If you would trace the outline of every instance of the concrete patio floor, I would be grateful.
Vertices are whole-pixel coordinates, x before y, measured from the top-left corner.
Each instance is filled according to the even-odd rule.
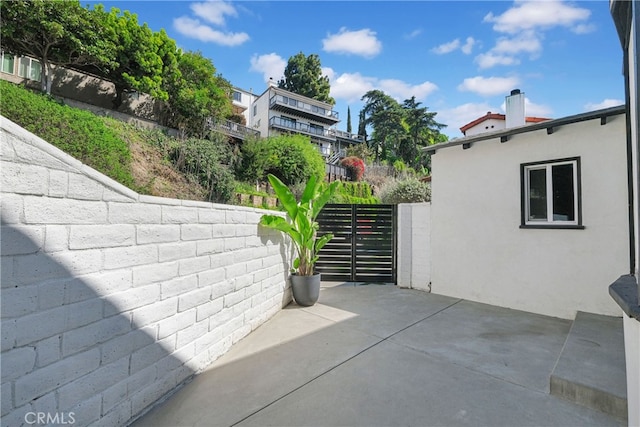
[[[534,426],[606,426],[625,425],[623,421],[594,410],[571,403],[549,394],[549,380],[567,338],[572,321],[536,315],[387,285],[325,284],[318,305],[304,308],[291,304],[235,346],[209,368],[134,423],[135,427],[150,426]]]

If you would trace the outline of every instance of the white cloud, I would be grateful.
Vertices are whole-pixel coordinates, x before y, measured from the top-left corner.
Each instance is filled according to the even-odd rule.
[[[622,105],[625,103],[623,100],[615,99],[605,99],[601,102],[597,103],[587,103],[584,107],[584,111],[593,111],[612,107]]]
[[[251,64],[250,71],[262,73],[264,81],[267,82],[271,78],[277,82],[281,78],[283,77],[287,61],[275,53],[270,53],[268,54],[260,55],[254,54],[250,61]]]
[[[343,26],[337,34],[329,34],[326,38],[322,40],[324,51],[341,54],[353,54],[367,58],[371,58],[379,54],[382,49],[382,43],[376,38],[376,32],[369,29],[365,29],[354,31],[350,31]]]
[[[490,111],[495,112],[499,111],[497,107],[493,107],[486,103],[468,103],[449,109],[444,109],[438,110],[436,120],[448,126],[442,131],[450,137],[461,137],[463,136],[459,129],[459,128],[476,119],[484,115]]]
[[[525,97],[524,102],[524,112],[526,116],[537,117],[541,117],[552,118],[553,114],[553,109],[545,105],[539,104],[535,104]]]
[[[234,6],[230,3],[220,0],[211,0],[211,1],[191,3],[190,8],[196,17],[181,16],[173,20],[173,27],[182,35],[205,42],[210,42],[225,46],[235,46],[243,44],[250,39],[249,35],[244,32],[230,32],[217,30],[208,25],[201,22],[201,19],[209,23],[219,26],[225,26],[225,16],[229,16],[236,17],[238,14]]]
[[[540,104],[536,104],[532,102],[527,98],[525,96],[525,115],[528,116],[539,117],[552,118],[553,113],[553,109],[545,105]]]
[[[493,23],[493,29],[499,32],[509,33],[514,34],[524,30],[539,29],[545,29],[560,26],[572,28],[583,23],[589,19],[591,12],[587,9],[582,8],[557,0],[537,1],[539,0],[525,0],[523,1],[516,1],[515,6],[506,11],[501,15],[496,16],[491,13],[485,16],[484,21]]]
[[[343,100],[349,103],[353,103],[361,100],[362,96],[368,91],[376,89],[384,91],[385,93],[400,102],[415,96],[418,101],[422,101],[430,94],[439,88],[429,81],[414,85],[395,79],[380,79],[375,77],[365,76],[359,73],[343,73],[338,75],[335,71],[330,68],[323,68],[323,73],[329,77],[331,88],[331,96],[335,98]]]
[[[349,103],[360,101],[361,97],[367,92],[376,88],[376,78],[362,76],[360,73],[344,73],[337,76],[332,69],[332,73],[326,73],[330,80],[331,88],[331,96],[336,99],[342,99]]]
[[[497,65],[516,65],[520,63],[520,59],[516,55],[523,53],[528,53],[532,60],[538,57],[543,48],[539,37],[531,31],[526,31],[514,37],[502,37],[498,39],[494,47],[485,53],[479,55],[474,59],[481,69],[491,68]]]
[[[475,61],[481,69],[491,68],[497,65],[516,65],[520,63],[520,60],[512,56],[499,55],[489,51],[489,52],[476,56]]]
[[[446,43],[444,43],[430,50],[437,54],[447,54],[459,49],[465,54],[470,54],[475,44],[477,43],[473,37],[467,37],[464,45],[461,44],[460,39],[456,39]]]
[[[495,45],[490,51],[501,54],[509,54],[513,55],[522,52],[530,53],[535,55],[542,50],[542,46],[540,40],[534,33],[527,31],[514,38],[499,38]]]
[[[417,100],[424,100],[429,95],[438,89],[437,85],[431,82],[426,81],[416,85],[412,85],[403,81],[395,79],[385,79],[379,81],[377,84],[378,88],[385,92],[388,95],[400,102],[415,96]]]
[[[509,92],[520,84],[520,79],[516,77],[489,77],[487,78],[479,76],[467,78],[456,88],[461,91],[469,91],[484,96],[493,96],[501,94],[508,94]]]
[[[422,29],[416,29],[411,32],[407,34],[404,35],[404,38],[409,40],[412,39],[416,37],[422,33]]]
[[[235,46],[243,44],[250,39],[249,35],[243,32],[239,33],[227,32],[222,32],[214,29],[206,25],[201,24],[199,20],[184,16],[174,19],[173,24],[176,30],[183,35],[205,42],[211,42],[226,46]]]
[[[525,97],[525,116],[530,117],[537,117],[552,118],[553,112],[552,108],[541,104],[536,104],[531,102],[529,98]],[[504,113],[506,110],[506,105],[504,101],[501,105],[501,109]]]
[[[192,3],[190,7],[194,14],[208,22],[221,26],[225,25],[225,15],[236,17],[238,15],[236,10],[232,4],[220,0],[216,1],[209,1],[201,3]]]
[[[471,53],[474,46],[477,43],[473,37],[467,37],[466,42],[461,48],[462,52],[467,55]]]
[[[454,51],[460,47],[460,42],[459,38],[454,40],[440,45],[432,49],[432,53],[433,52],[437,54],[446,54]]]
[[[577,34],[586,34],[594,32],[597,28],[595,24],[578,24],[570,30]]]
[[[479,55],[474,59],[481,69],[490,68],[499,65],[516,65],[520,63],[520,54],[529,54],[530,59],[537,59],[543,50],[542,41],[547,30],[557,27],[564,27],[578,34],[584,34],[595,30],[594,24],[588,22],[591,14],[589,10],[561,0],[516,0],[513,6],[501,15],[487,14],[484,18],[484,22],[493,23],[493,28],[496,32],[509,34],[511,36],[499,38],[494,47],[485,53]]]

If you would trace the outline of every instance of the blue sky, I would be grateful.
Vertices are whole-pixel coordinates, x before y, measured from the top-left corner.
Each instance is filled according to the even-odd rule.
[[[526,116],[557,118],[624,103],[624,85],[622,73],[622,52],[609,11],[609,2],[605,0],[574,2],[556,0],[474,1],[113,1],[91,2],[130,11],[156,31],[162,28],[185,50],[198,50],[211,59],[219,72],[234,85],[259,95],[264,91],[268,78],[281,79],[288,58],[300,52],[319,55],[325,74],[330,77],[332,95],[341,119],[337,129],[346,130],[347,106],[351,108],[352,126],[356,131],[362,95],[372,89],[380,89],[400,102],[413,96],[431,111],[437,112],[436,120],[449,126],[443,130],[450,138],[462,136],[459,127],[491,111],[503,114],[504,98],[515,87],[526,95]]]

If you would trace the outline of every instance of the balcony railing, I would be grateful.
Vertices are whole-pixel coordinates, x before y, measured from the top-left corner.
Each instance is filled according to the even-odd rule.
[[[229,120],[222,120],[224,121],[216,122],[210,121],[208,124],[211,129],[217,130],[227,135],[241,139],[245,139],[250,136],[259,137],[261,132]]]
[[[333,140],[334,138],[330,133],[328,129],[316,127],[306,123],[302,123],[290,120],[284,119],[280,117],[272,117],[269,121],[269,125],[272,127],[284,128],[285,129],[314,136],[322,137],[329,140]]]
[[[342,158],[346,157],[346,150],[341,149],[336,151],[331,151],[326,160],[325,160],[327,164],[336,165]]]
[[[354,141],[360,142],[364,142],[365,141],[364,136],[350,133],[334,129],[329,129],[329,133],[337,138],[348,139]]]
[[[290,97],[280,95],[276,95],[270,98],[270,108],[277,106],[285,107],[297,111],[306,115],[307,116],[317,116],[322,117],[323,120],[329,120],[333,122],[339,121],[339,116],[338,112],[319,106],[310,104],[300,100]]]

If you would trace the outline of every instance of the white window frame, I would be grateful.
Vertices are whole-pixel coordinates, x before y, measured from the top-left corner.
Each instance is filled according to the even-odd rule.
[[[582,224],[581,199],[581,190],[580,157],[573,158],[553,160],[523,164],[521,166],[521,179],[522,183],[521,194],[521,208],[522,213],[521,218],[521,228],[584,228]],[[572,165],[573,179],[573,186],[574,220],[566,220],[554,218],[553,182],[552,169],[555,166],[566,165],[568,164]],[[546,174],[546,207],[547,219],[530,219],[530,170],[545,170]]]
[[[18,57],[18,76],[29,80],[38,81],[42,78],[42,67],[41,62],[33,58],[25,56]],[[39,68],[38,75],[39,73],[38,79],[34,78],[34,63],[38,64]],[[25,73],[22,73],[22,60],[28,60],[28,64],[26,67]]]
[[[16,61],[16,56],[10,53],[1,50],[0,55],[0,69],[3,73],[10,74],[14,75],[16,71],[15,69],[16,67],[16,63],[19,61]],[[11,58],[12,69],[10,71],[2,69],[4,68],[4,63],[5,57]]]

